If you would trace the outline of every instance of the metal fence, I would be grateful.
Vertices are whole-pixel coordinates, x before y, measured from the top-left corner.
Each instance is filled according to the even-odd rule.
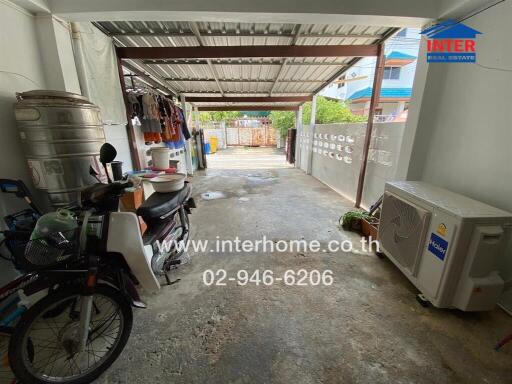
[[[265,126],[264,127],[236,128],[226,128],[227,146],[276,146],[276,132],[274,128]]]
[[[235,119],[224,122],[209,122],[201,125],[207,138],[214,136],[219,139],[219,147],[231,146],[274,147],[277,145],[277,131],[271,126],[269,118],[245,118],[243,119]]]

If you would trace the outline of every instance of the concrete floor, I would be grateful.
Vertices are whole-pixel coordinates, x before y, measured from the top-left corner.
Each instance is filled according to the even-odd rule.
[[[207,156],[208,170],[217,169],[265,169],[288,168],[293,167],[286,160],[283,151],[278,149],[261,147],[262,148],[236,147],[231,147],[227,150],[222,150],[212,155]]]
[[[182,279],[176,284],[164,287],[160,294],[145,298],[150,308],[136,311],[132,336],[120,359],[96,383],[294,383],[512,383],[512,344],[498,352],[492,351],[496,340],[512,331],[512,319],[499,309],[489,313],[470,313],[421,307],[415,300],[416,290],[389,260],[378,258],[372,254],[357,251],[353,253],[260,253],[248,254],[192,253],[192,262],[173,273],[173,277]],[[340,232],[337,227],[338,217],[351,207],[351,203],[319,182],[296,169],[270,166],[269,169],[212,169],[194,176],[193,183],[198,206],[191,217],[193,238],[215,240],[217,236],[224,238],[260,239],[264,234],[275,240],[316,239],[325,244],[332,239],[359,239],[354,235]],[[288,269],[333,270],[335,283],[330,286],[286,286],[282,283],[266,286],[238,286],[233,281],[222,287],[206,287],[202,281],[202,271],[224,269],[233,277],[238,270],[272,269],[277,276]],[[224,151],[219,160],[228,164],[240,160],[240,149]],[[226,197],[218,200],[202,200],[200,194],[208,191],[223,191]],[[266,149],[251,150],[254,156],[276,152]]]

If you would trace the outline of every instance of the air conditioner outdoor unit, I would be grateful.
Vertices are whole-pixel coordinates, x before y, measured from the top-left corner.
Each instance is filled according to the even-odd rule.
[[[511,236],[512,224],[512,214],[447,190],[421,182],[386,182],[379,229],[379,237],[381,250],[409,279],[434,306],[442,308],[456,308],[466,311],[478,311],[491,310],[497,302],[504,288],[504,282],[498,272],[499,259],[505,256],[505,248]]]

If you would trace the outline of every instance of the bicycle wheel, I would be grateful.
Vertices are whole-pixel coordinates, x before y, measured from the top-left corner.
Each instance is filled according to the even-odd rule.
[[[11,334],[0,329],[0,383],[13,383],[15,378],[13,373],[9,365],[8,354],[8,350],[9,342]]]
[[[98,286],[94,295],[88,341],[83,351],[79,351],[78,347],[80,315],[80,288],[69,289],[51,294],[37,303],[26,312],[15,329],[9,345],[9,361],[18,380],[25,384],[46,384],[50,383],[71,384],[80,384],[89,383],[95,379],[113,363],[125,347],[131,331],[133,319],[132,309],[128,301],[119,291],[107,286]]]

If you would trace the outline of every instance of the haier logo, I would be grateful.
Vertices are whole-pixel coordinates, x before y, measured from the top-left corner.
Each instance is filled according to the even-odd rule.
[[[421,34],[428,38],[427,45],[427,62],[457,62],[461,63],[476,62],[476,35],[482,33],[454,20],[448,20],[422,31]]]
[[[448,242],[439,236],[434,233],[431,233],[431,236],[429,241],[428,250],[437,257],[441,260],[444,260],[446,255],[448,246]]]

